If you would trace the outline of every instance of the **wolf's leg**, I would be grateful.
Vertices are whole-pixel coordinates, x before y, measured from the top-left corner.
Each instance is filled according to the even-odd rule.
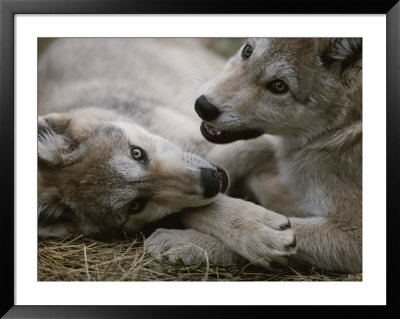
[[[286,263],[287,257],[295,253],[296,239],[294,233],[290,228],[290,224],[287,217],[275,213],[253,203],[219,194],[216,198],[214,202],[207,206],[187,209],[182,212],[182,221],[185,226],[213,236],[222,241],[226,247],[243,257],[249,261],[267,268],[271,268],[271,262]]]
[[[179,257],[184,264],[188,265],[207,261],[213,264],[245,264],[246,260],[235,253],[228,248],[218,239],[210,235],[202,233],[192,229],[179,230],[177,229],[168,229],[158,228],[151,236],[145,240],[145,244],[144,248],[146,252],[155,254],[156,258],[160,260],[163,255],[167,258],[170,263],[175,263]]]
[[[357,273],[362,271],[362,230],[360,222],[358,224],[356,219],[350,222],[341,220],[336,216],[332,218],[326,217],[290,218],[291,224],[296,233],[297,241],[297,254],[290,257],[290,263],[297,264],[311,264],[323,269],[333,271],[351,273]]]

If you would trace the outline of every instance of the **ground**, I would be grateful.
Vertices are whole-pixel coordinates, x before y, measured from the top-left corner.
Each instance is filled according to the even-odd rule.
[[[165,261],[159,262],[150,255],[143,253],[143,236],[112,242],[103,242],[79,236],[77,237],[70,237],[60,240],[41,240],[38,244],[38,281],[45,281],[362,281],[362,274],[355,274],[351,275],[328,273],[318,269],[313,269],[306,271],[300,271],[287,267],[274,271],[268,271],[249,265],[215,265],[205,263],[185,266],[181,263],[172,266]]]

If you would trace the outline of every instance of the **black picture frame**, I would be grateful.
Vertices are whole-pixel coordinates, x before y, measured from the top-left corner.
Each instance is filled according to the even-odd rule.
[[[399,162],[400,112],[400,83],[399,79],[400,35],[400,3],[396,0],[304,0],[268,1],[256,2],[251,0],[235,3],[223,1],[143,0],[130,1],[126,0],[56,0],[49,1],[36,0],[0,0],[1,33],[0,38],[0,149],[0,180],[3,186],[1,194],[2,211],[0,220],[2,225],[1,238],[1,303],[0,314],[6,318],[148,318],[182,317],[201,318],[212,316],[222,318],[234,316],[248,316],[250,311],[253,316],[257,311],[262,315],[272,316],[276,315],[311,316],[323,311],[325,317],[345,318],[365,315],[382,318],[400,317],[400,313],[396,293],[400,282],[398,268],[395,263],[398,250],[399,236],[397,231],[399,206],[396,200],[398,193],[395,183],[399,178],[397,166]],[[16,14],[144,14],[148,13],[157,14],[278,14],[282,13],[287,14],[386,14],[387,24],[387,119],[386,141],[387,151],[387,274],[387,306],[318,306],[311,309],[306,306],[279,307],[275,306],[246,306],[236,307],[214,306],[55,306],[15,306],[14,301],[14,168],[14,19]]]

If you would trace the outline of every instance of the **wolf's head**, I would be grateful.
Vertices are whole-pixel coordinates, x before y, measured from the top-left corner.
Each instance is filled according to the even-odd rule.
[[[326,130],[345,125],[350,121],[361,119],[361,93],[362,43],[361,39],[340,38],[301,38],[275,39],[260,38],[246,40],[240,49],[227,63],[221,73],[201,87],[194,109],[203,120],[201,131],[208,140],[215,143],[226,143],[241,139],[253,138],[265,133],[284,136],[316,136]]]
[[[145,224],[187,207],[201,206],[210,203],[217,194],[227,188],[228,179],[224,170],[213,165],[192,153],[184,152],[180,148],[161,137],[151,134],[142,128],[129,122],[118,119],[93,118],[94,112],[55,113],[39,118],[38,125],[38,154],[39,178],[38,211],[40,235],[51,235],[50,228],[46,229],[47,221],[68,219],[74,223],[80,231],[87,235],[102,234],[119,229],[131,232],[137,231]],[[61,233],[66,233],[66,227]]]

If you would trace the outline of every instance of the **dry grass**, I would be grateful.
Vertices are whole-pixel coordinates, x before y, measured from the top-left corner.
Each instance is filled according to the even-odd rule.
[[[316,268],[306,272],[286,267],[272,272],[268,272],[250,265],[243,266],[235,265],[215,265],[205,263],[185,266],[181,263],[170,265],[166,261],[158,262],[153,256],[143,253],[143,237],[138,237],[126,240],[107,243],[79,236],[74,238],[70,237],[62,240],[49,240],[39,241],[38,250],[38,280],[43,281],[205,281],[332,281],[362,281],[362,274],[349,275],[326,273]]]

